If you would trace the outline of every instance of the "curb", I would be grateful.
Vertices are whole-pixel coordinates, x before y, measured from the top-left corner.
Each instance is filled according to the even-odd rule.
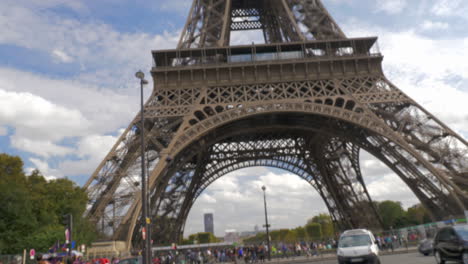
[[[323,261],[333,260],[337,258],[337,257],[338,256],[334,255],[333,256],[319,257],[312,257],[304,259],[298,259],[294,260],[292,259],[288,261],[288,260],[283,259],[275,261],[275,260],[270,261],[266,261],[265,264],[270,264],[291,263],[313,263]],[[396,250],[392,252],[390,250],[389,252],[385,251],[380,252],[380,256],[387,256],[394,255],[407,254],[414,253],[418,252],[417,248],[411,248],[407,250]]]

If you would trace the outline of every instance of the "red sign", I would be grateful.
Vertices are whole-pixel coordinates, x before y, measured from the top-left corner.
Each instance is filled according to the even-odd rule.
[[[146,230],[144,226],[142,229],[142,236],[143,240],[146,240]]]
[[[29,253],[32,258],[35,254],[35,250],[33,249],[31,249]]]

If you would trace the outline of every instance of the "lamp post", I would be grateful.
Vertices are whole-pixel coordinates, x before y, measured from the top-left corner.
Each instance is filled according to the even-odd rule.
[[[147,183],[146,179],[145,158],[145,151],[144,128],[144,113],[143,90],[143,86],[149,83],[144,79],[145,75],[141,70],[134,75],[140,80],[141,98],[141,121],[140,125],[141,141],[141,170],[142,192],[142,216],[144,223],[144,229],[147,233],[144,239],[143,264],[151,264],[151,235],[148,231],[150,230],[150,219],[148,216],[148,210]]]
[[[264,196],[264,202],[265,218],[266,236],[267,236],[268,260],[271,261],[271,251],[270,242],[269,227],[267,213],[266,196],[266,187],[264,186],[262,186],[262,188]]]

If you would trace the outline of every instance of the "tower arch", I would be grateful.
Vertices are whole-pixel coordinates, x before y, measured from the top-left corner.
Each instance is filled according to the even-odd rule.
[[[275,141],[294,139],[294,151],[286,155],[288,159],[277,159],[285,164],[291,163],[303,170],[308,171],[325,200],[334,202],[329,207],[330,213],[345,226],[353,227],[366,225],[367,220],[360,217],[356,208],[370,203],[370,198],[363,182],[359,164],[359,149],[366,150],[392,169],[410,188],[437,221],[448,214],[461,215],[468,206],[468,142],[396,87],[384,76],[381,65],[383,57],[376,47],[377,38],[347,38],[319,0],[277,0],[274,5],[269,1],[215,0],[211,1],[195,0],[177,49],[153,52],[154,66],[151,71],[154,82],[153,93],[145,105],[145,118],[143,127],[137,115],[86,183],[90,201],[86,214],[90,219],[101,226],[103,233],[114,239],[125,240],[130,245],[139,245],[138,231],[141,224],[140,146],[141,132],[145,131],[146,146],[144,150],[150,176],[149,183],[152,202],[151,217],[167,240],[177,239],[193,198],[214,179],[243,161],[226,156],[227,163],[214,163],[213,148],[222,144],[245,144],[245,138],[251,137],[255,151],[262,154],[262,138],[284,134],[290,137],[276,136]],[[230,31],[258,28],[264,30],[265,44],[244,46],[229,46]],[[294,158],[299,153],[307,166],[301,167]],[[266,156],[257,158],[258,162],[276,159]],[[255,160],[255,155],[250,154],[243,160]],[[196,186],[193,178],[205,183]]]
[[[205,171],[194,164],[187,167],[189,171],[194,171],[184,192],[179,193],[182,199],[171,198],[167,201],[177,201],[178,205],[168,207],[173,214],[171,219],[176,225],[170,231],[159,229],[159,234],[164,233],[169,235],[163,242],[178,241],[183,231],[184,224],[189,211],[199,194],[213,181],[231,171],[256,164],[268,164],[277,161],[275,167],[289,170],[296,173],[301,169],[308,174],[301,174],[319,193],[324,200],[335,222],[340,223],[342,228],[370,227],[378,225],[375,220],[379,218],[363,180],[359,166],[359,149],[365,150],[380,160],[396,173],[410,188],[416,196],[429,210],[436,220],[447,214],[447,208],[454,208],[452,213],[455,214],[459,203],[450,186],[446,185],[436,176],[429,180],[429,176],[422,173],[421,168],[410,161],[397,167],[391,160],[398,160],[405,149],[383,135],[378,133],[379,129],[370,129],[370,122],[353,117],[352,113],[340,113],[340,111],[353,112],[342,108],[338,111],[324,110],[320,107],[335,108],[335,106],[321,105],[317,108],[293,105],[288,103],[291,112],[277,106],[274,110],[264,105],[251,106],[254,109],[261,110],[260,114],[253,114],[249,109],[245,111],[246,115],[239,114],[239,108],[230,110],[238,112],[229,119],[225,119],[215,127],[210,127],[205,134],[200,131],[200,135],[193,135],[188,144],[177,154],[165,165],[169,167],[160,182],[182,182],[187,173],[176,174],[177,168],[183,168],[183,164],[193,162],[202,165]],[[262,152],[262,142],[274,139],[284,139],[285,143],[268,148],[277,151],[282,150],[279,146],[290,145],[285,154],[269,153]],[[244,157],[232,155],[240,141],[249,146],[249,142],[256,142],[250,151],[245,151]],[[212,148],[219,149],[213,153],[224,157],[224,164],[210,152]],[[367,219],[358,218],[357,211],[374,212],[365,215]],[[156,191],[153,196],[157,198],[170,196]],[[159,189],[171,193],[174,189],[168,189],[165,183]],[[155,200],[151,204],[165,204],[169,203]],[[414,180],[427,179],[415,186]],[[198,124],[202,126],[203,122],[214,123],[208,118]],[[247,129],[236,131],[231,127],[242,127]],[[337,186],[341,186],[348,191],[337,191]],[[346,167],[346,170],[338,170],[337,167]],[[197,155],[207,159],[196,159]],[[350,117],[346,121],[342,116]],[[156,212],[162,212],[157,206]],[[222,144],[224,148],[215,147]],[[367,126],[363,131],[363,123]],[[291,123],[296,126],[291,129]],[[298,146],[298,140],[303,146]],[[302,154],[302,161],[298,158]],[[201,178],[195,180],[196,175]],[[163,213],[166,217],[170,213]],[[201,184],[192,184],[196,181]],[[433,198],[440,197],[439,201]],[[180,180],[175,180],[173,175]],[[392,135],[391,131],[386,135]],[[227,150],[223,154],[222,149]],[[176,212],[171,208],[177,208]],[[157,215],[152,219],[158,219]],[[360,133],[360,137],[355,136]]]

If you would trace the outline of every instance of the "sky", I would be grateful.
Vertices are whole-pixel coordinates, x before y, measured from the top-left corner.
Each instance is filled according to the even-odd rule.
[[[175,48],[191,4],[190,0],[0,0],[0,152],[19,156],[24,160],[26,173],[38,168],[48,179],[66,177],[83,185],[139,110],[139,85],[133,74],[141,68],[148,76],[151,65],[151,50]],[[468,2],[464,0],[322,0],[348,37],[378,36],[380,48],[384,56],[384,67],[387,77],[403,91],[464,137],[468,136],[468,38]],[[221,178],[208,187],[196,202],[189,215],[185,235],[203,230],[203,212],[214,212],[215,235],[222,236],[225,230],[249,231],[264,222],[261,185],[267,186],[268,209],[272,228],[296,227],[303,224],[314,215],[326,211],[325,205],[313,188],[297,176],[281,170],[259,167],[236,171]],[[361,160],[365,179],[374,200],[398,200],[406,207],[418,202],[412,193],[390,170],[368,154],[362,153]],[[258,39],[254,34],[238,33],[231,37],[234,44],[250,43]],[[152,86],[152,80],[144,92],[148,96]]]

